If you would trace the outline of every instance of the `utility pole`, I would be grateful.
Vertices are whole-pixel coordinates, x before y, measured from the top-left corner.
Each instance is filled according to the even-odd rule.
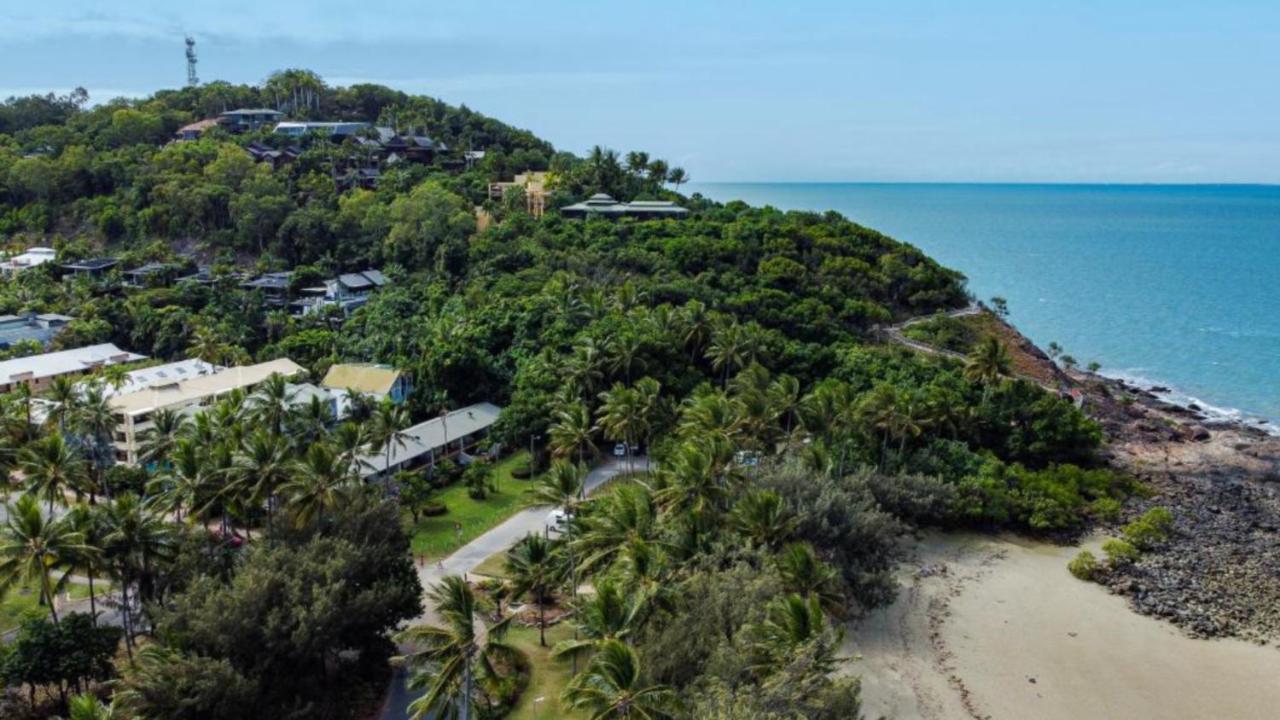
[[[194,87],[199,84],[199,80],[197,76],[197,57],[195,51],[195,42],[194,38],[190,36],[186,36],[185,41],[186,49],[187,71],[187,86]]]

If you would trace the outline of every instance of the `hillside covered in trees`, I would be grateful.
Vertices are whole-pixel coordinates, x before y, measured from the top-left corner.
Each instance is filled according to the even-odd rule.
[[[923,524],[1067,533],[1117,511],[1128,482],[1097,466],[1100,429],[1068,401],[1012,374],[1008,353],[997,341],[979,345],[965,362],[881,342],[887,324],[968,305],[963,277],[913,248],[833,213],[787,212],[676,194],[685,175],[642,152],[575,155],[477,112],[378,86],[328,87],[308,73],[290,70],[257,87],[215,83],[88,107],[83,96],[14,98],[0,105],[0,244],[11,250],[48,244],[60,262],[111,254],[128,267],[154,262],[210,266],[212,281],[126,289],[103,279],[58,278],[52,264],[24,271],[0,284],[0,314],[62,313],[75,317],[54,342],[62,348],[109,342],[163,361],[195,356],[222,365],[289,357],[319,378],[333,362],[383,362],[413,373],[407,417],[418,420],[480,400],[504,407],[493,439],[508,447],[534,447],[531,472],[546,470],[538,497],[576,504],[566,533],[547,548],[521,547],[519,594],[575,607],[583,672],[565,689],[564,704],[612,718],[650,702],[653,718],[849,718],[857,714],[857,681],[832,677],[842,622],[891,599],[900,537]],[[117,550],[119,581],[144,593],[128,635],[152,635],[156,642],[124,666],[119,702],[150,719],[185,717],[169,686],[199,694],[203,717],[248,718],[268,707],[290,718],[340,716],[329,680],[353,653],[386,667],[386,631],[415,615],[405,538],[388,522],[394,488],[357,486],[341,463],[373,437],[394,438],[397,421],[359,414],[335,427],[287,415],[276,402],[240,396],[214,406],[152,445],[150,470],[76,474],[75,493],[160,503],[188,521],[151,556]],[[374,188],[342,187],[335,170],[363,151],[359,141],[211,129],[195,140],[171,141],[178,128],[237,106],[279,108],[294,118],[364,122],[428,136],[446,148],[430,162],[384,167]],[[242,286],[237,273],[290,269],[294,286],[365,268],[380,268],[391,282],[348,318],[332,312],[293,317]],[[4,468],[57,486],[38,470],[52,433],[72,456],[105,430],[85,412],[62,414],[37,432],[26,423],[29,399],[15,393],[3,398]],[[579,467],[615,441],[646,448],[654,467],[613,493],[576,502]],[[681,220],[568,219],[556,209],[601,191],[623,200],[675,200],[691,211]],[[470,634],[481,591],[457,583],[428,590],[455,633]],[[514,687],[500,675],[520,663],[494,656],[471,699],[481,717],[498,716]],[[549,171],[548,211],[535,217],[518,191],[491,198],[490,184],[526,171]],[[425,659],[431,702],[455,703],[469,682],[442,653]],[[202,531],[229,518],[258,539],[233,549]],[[291,163],[258,162],[249,146],[298,149]],[[279,624],[255,624],[273,603],[298,603],[297,613],[272,610]],[[594,584],[595,593],[570,602],[569,580]],[[16,661],[3,666],[12,684],[32,683]],[[355,623],[333,608],[368,609],[367,622]],[[312,612],[323,616],[312,639],[300,630]],[[344,578],[357,578],[369,592],[342,592]]]

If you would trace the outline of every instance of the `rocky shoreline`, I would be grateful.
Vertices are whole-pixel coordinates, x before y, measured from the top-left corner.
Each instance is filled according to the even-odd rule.
[[[1085,409],[1101,423],[1107,438],[1108,463],[1139,478],[1150,491],[1150,497],[1137,497],[1125,505],[1125,521],[1156,505],[1169,508],[1174,514],[1174,529],[1166,543],[1144,554],[1139,561],[1112,569],[1103,582],[1114,592],[1126,596],[1135,611],[1168,620],[1193,635],[1204,637],[1234,636],[1270,644],[1280,642],[1280,439],[1253,423],[1212,419],[1195,406],[1181,406],[1162,399],[1159,388],[1142,388],[1120,380],[1074,372],[1069,379],[1084,393]]]

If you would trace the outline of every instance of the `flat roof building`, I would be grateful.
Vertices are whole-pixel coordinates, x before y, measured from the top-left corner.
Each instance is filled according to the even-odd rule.
[[[0,275],[10,275],[20,271],[45,264],[54,261],[56,257],[56,252],[53,248],[41,247],[32,247],[19,254],[8,258],[0,263]]]
[[[102,390],[104,396],[108,397],[136,392],[158,385],[170,384],[177,381],[210,375],[226,369],[198,359],[189,359],[180,361],[143,368],[126,373],[123,383],[118,386],[107,384]]]
[[[447,416],[434,418],[404,430],[404,443],[391,445],[389,455],[385,445],[379,452],[363,455],[358,459],[360,476],[365,479],[385,478],[401,470],[421,465],[469,449],[493,426],[502,411],[498,406],[483,402],[449,412]]]
[[[405,402],[410,391],[408,374],[391,366],[371,363],[339,363],[331,366],[321,382],[322,386],[335,390],[350,390],[373,396],[378,399],[389,398],[396,403]]]
[[[560,208],[561,216],[573,218],[585,218],[590,216],[609,217],[633,217],[643,219],[682,218],[688,215],[688,210],[670,201],[643,201],[621,202],[604,193],[597,193],[585,201]]]
[[[276,373],[290,379],[303,373],[303,368],[286,357],[254,365],[229,368],[198,377],[183,379],[176,377],[167,382],[155,383],[136,391],[112,396],[108,401],[119,422],[115,438],[116,455],[119,462],[137,465],[140,445],[147,431],[154,426],[152,418],[155,412],[161,410],[180,410],[209,404],[221,396],[238,389],[250,390]]]
[[[0,316],[0,350],[5,350],[20,342],[33,341],[45,346],[74,318],[58,314],[47,313],[43,314],[30,314],[22,316],[10,315]]]
[[[33,392],[44,391],[55,377],[82,374],[107,366],[144,360],[146,356],[123,351],[113,344],[108,343],[4,361],[0,363],[0,392],[10,392],[20,384],[28,385]]]

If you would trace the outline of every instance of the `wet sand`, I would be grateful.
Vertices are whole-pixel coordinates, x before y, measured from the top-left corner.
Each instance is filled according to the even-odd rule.
[[[860,657],[850,668],[863,676],[864,711],[868,718],[923,719],[1055,720],[1160,718],[1164,720],[1267,720],[1280,717],[1280,650],[1237,640],[1190,639],[1170,624],[1134,613],[1122,598],[1097,585],[1076,580],[1064,568],[1079,548],[1047,546],[1010,537],[994,538],[969,535],[929,535],[918,546],[916,560],[899,571],[903,588],[897,601],[850,629],[845,654]]]

